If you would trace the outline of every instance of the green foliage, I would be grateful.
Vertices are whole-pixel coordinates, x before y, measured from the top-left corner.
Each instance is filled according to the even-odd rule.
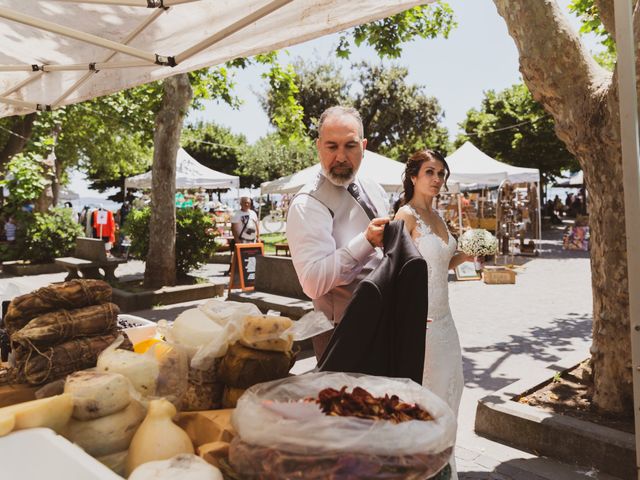
[[[51,262],[57,257],[68,256],[74,250],[76,237],[82,234],[82,228],[73,217],[73,213],[70,209],[62,208],[55,208],[45,213],[19,214],[17,218],[16,257],[36,263],[44,263]]]
[[[176,214],[176,270],[178,276],[184,277],[192,270],[197,268],[208,260],[215,251],[215,234],[213,228],[214,224],[210,216],[198,209],[177,209]],[[123,232],[131,238],[130,255],[136,258],[144,259],[148,253],[149,247],[149,223],[151,212],[149,207],[139,210],[132,210],[127,217]]]
[[[233,134],[229,128],[212,123],[199,122],[185,127],[182,132],[181,144],[184,149],[200,163],[215,170],[236,176],[239,172],[239,159],[248,147],[246,137],[242,135]],[[241,186],[246,187],[256,182],[256,179],[244,176],[241,180]]]
[[[472,109],[467,112],[467,119],[461,124],[465,131],[456,140],[456,147],[468,140],[485,153],[501,161],[515,166],[539,168],[542,176],[548,181],[554,176],[559,175],[562,169],[578,170],[579,166],[577,161],[555,134],[553,119],[546,113],[540,104],[533,99],[525,84],[517,84],[498,93],[492,90],[486,92],[480,111]]]
[[[38,198],[48,184],[47,179],[43,176],[44,170],[41,164],[41,160],[32,154],[25,153],[16,155],[11,159],[7,166],[7,173],[5,178],[0,183],[8,187],[10,194],[6,201],[7,205],[5,209],[12,213],[18,211],[22,205],[33,201]]]
[[[605,51],[595,54],[594,57],[600,65],[610,70],[614,68],[617,56],[615,42],[614,38],[611,35],[604,27],[600,19],[597,6],[593,0],[572,0],[569,6],[569,10],[577,16],[582,22],[580,33],[585,34],[592,33],[600,38],[600,43],[605,47]]]
[[[435,38],[440,35],[447,38],[452,28],[456,26],[451,8],[446,2],[439,2],[428,5],[419,6],[393,16],[355,27],[341,36],[337,50],[337,56],[344,58],[348,58],[351,52],[351,40],[358,46],[365,44],[374,48],[380,57],[399,58],[402,50],[401,44],[417,38]]]
[[[404,67],[394,66],[372,65],[364,62],[352,65],[353,78],[346,79],[339,68],[332,64],[306,64],[300,59],[294,62],[297,70],[295,100],[302,107],[304,114],[302,120],[310,137],[317,136],[316,127],[320,114],[329,106],[341,104],[351,104],[361,113],[369,150],[382,153],[398,159],[406,160],[411,153],[420,148],[428,147],[449,151],[448,132],[440,123],[443,114],[437,100],[425,94],[425,86],[407,83],[408,70]],[[262,100],[263,107],[270,117],[277,108],[277,101],[273,89],[269,89]],[[351,94],[348,83],[358,85],[358,89]],[[280,124],[271,121],[278,129]]]
[[[240,174],[256,179],[254,185],[258,185],[264,181],[272,180],[287,175],[291,174],[316,163],[315,150],[310,140],[294,143],[284,143],[278,134],[271,134],[259,139],[256,143],[245,150],[239,160]]]

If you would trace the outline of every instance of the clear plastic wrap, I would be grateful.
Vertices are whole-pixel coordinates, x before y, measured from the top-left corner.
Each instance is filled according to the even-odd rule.
[[[186,353],[178,346],[163,342],[155,343],[145,354],[140,354],[126,350],[118,349],[124,337],[120,336],[116,341],[99,355],[96,370],[119,373],[128,378],[134,388],[141,396],[143,401],[157,397],[164,397],[179,406],[182,397],[187,390],[188,374],[188,361]]]
[[[236,471],[244,478],[277,479],[304,478],[309,480],[330,478],[337,479],[357,478],[380,479],[423,479],[435,474],[445,466],[449,459],[455,441],[456,423],[450,408],[433,393],[410,380],[352,374],[321,372],[256,385],[248,389],[240,399],[231,420],[238,434],[230,449],[230,461]],[[312,412],[301,415],[282,415],[287,403],[316,397],[323,388],[343,388],[362,387],[375,396],[396,395],[404,402],[415,403],[432,414],[433,421],[414,420],[396,424],[387,421],[323,415]],[[280,409],[272,407],[274,403],[281,403]]]
[[[210,370],[214,365],[216,359],[225,355],[229,346],[238,341],[243,333],[245,318],[253,316],[263,316],[254,304],[213,299],[197,307],[222,329],[218,335],[208,341],[197,346],[193,344],[185,345],[173,331],[175,327],[162,320],[158,322],[158,329],[169,342],[185,347],[190,359],[190,367],[199,370]],[[307,339],[332,329],[333,325],[322,313],[310,312],[298,320],[293,322],[293,326],[272,338],[268,337],[261,339],[265,341],[291,337],[293,341],[299,341]]]

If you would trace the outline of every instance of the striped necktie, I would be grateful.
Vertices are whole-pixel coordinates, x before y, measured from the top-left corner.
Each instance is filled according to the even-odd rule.
[[[363,209],[367,215],[370,220],[376,217],[376,216],[371,209],[363,199],[360,193],[360,189],[355,183],[351,183],[347,188],[348,191],[360,205]]]

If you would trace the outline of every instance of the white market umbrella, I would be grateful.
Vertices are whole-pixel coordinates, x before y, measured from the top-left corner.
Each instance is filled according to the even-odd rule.
[[[3,0],[0,4],[0,117],[53,108],[90,99],[181,73],[220,64],[226,61],[279,49],[392,15],[429,1],[403,0],[361,0],[356,3],[336,0],[169,0]]]
[[[450,181],[454,183],[467,184],[475,184],[490,187],[498,187],[503,180],[508,180],[512,183],[539,183],[540,179],[539,169],[512,166],[498,161],[489,156],[467,141],[446,159],[451,171]]]
[[[366,150],[358,173],[376,182],[385,189],[388,193],[402,192],[402,183],[401,176],[405,168],[405,164],[388,158],[373,152]],[[315,164],[291,175],[268,182],[261,183],[261,192],[263,195],[276,193],[281,194],[291,194],[296,193],[306,184],[314,179],[320,171],[320,164]]]
[[[200,188],[213,189],[226,189],[239,187],[239,177],[223,173],[209,168],[199,163],[182,148],[177,151],[176,166],[176,189]],[[152,178],[153,170],[125,179],[125,189],[150,189],[152,184]]]

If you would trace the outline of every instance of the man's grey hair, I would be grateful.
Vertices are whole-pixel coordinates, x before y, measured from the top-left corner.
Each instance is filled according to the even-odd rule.
[[[361,140],[364,139],[364,132],[362,119],[359,113],[354,107],[337,106],[326,108],[321,115],[318,122],[318,136],[320,136],[323,125],[327,118],[334,116],[350,116],[355,119],[356,119],[359,125],[359,129],[358,133]]]

